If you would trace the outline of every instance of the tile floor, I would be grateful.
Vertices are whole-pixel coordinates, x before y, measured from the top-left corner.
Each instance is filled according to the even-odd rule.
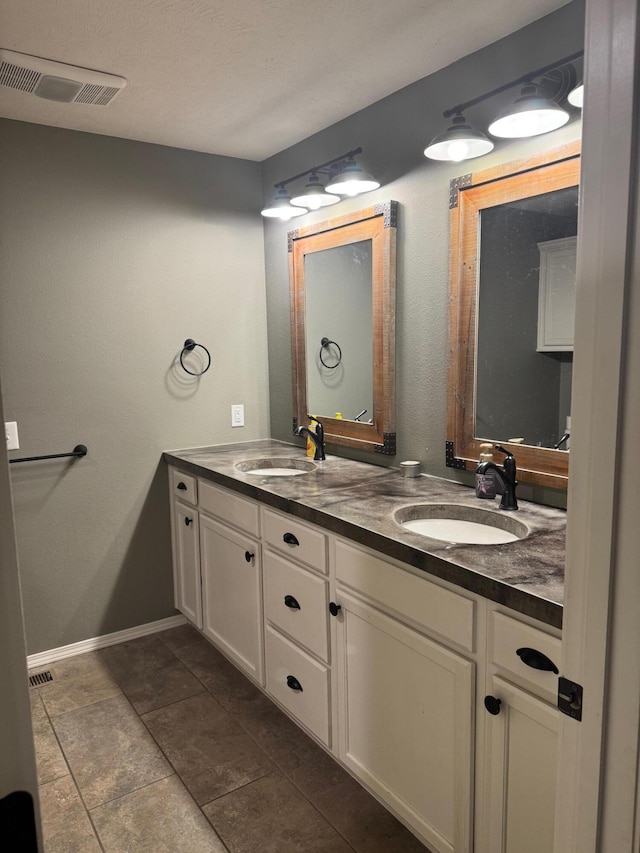
[[[51,664],[54,682],[31,689],[34,728],[46,853],[302,853],[428,853],[427,849],[189,625]]]

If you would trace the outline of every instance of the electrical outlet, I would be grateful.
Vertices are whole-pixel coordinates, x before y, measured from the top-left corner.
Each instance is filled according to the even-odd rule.
[[[244,427],[244,404],[233,404],[231,407],[231,427]]]
[[[7,450],[14,450],[19,449],[19,440],[18,435],[17,422],[5,422],[5,433],[7,448]]]

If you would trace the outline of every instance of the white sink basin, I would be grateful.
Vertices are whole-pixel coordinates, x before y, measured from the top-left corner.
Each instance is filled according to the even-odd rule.
[[[419,504],[399,508],[394,514],[395,521],[405,529],[440,541],[457,544],[479,544],[483,545],[504,544],[521,540],[529,534],[529,528],[511,514],[504,514],[464,505],[452,504]]]
[[[297,476],[309,473],[316,470],[316,466],[313,462],[301,459],[277,457],[241,461],[235,465],[236,470],[255,476],[286,477]]]

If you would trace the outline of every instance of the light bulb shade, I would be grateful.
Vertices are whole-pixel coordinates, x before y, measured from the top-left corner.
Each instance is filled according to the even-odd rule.
[[[490,134],[502,138],[521,138],[534,136],[549,132],[563,126],[569,119],[569,114],[556,103],[540,96],[537,91],[537,87],[533,85],[528,85],[522,88],[520,97],[508,108],[502,112],[499,116],[488,128]]]
[[[344,165],[337,175],[331,178],[326,188],[327,192],[332,193],[337,193],[341,195],[354,196],[379,188],[380,184],[374,177],[360,169],[353,159],[349,159]]]
[[[451,126],[445,131],[434,138],[424,151],[425,156],[434,160],[459,162],[463,160],[470,159],[489,153],[494,148],[494,144],[484,134],[467,124],[464,116],[458,115],[453,118]]]
[[[303,215],[309,211],[300,207],[292,207],[291,200],[285,187],[280,187],[273,200],[270,204],[261,211],[262,215],[269,218],[277,218],[286,221],[294,217]]]
[[[571,91],[567,97],[567,99],[571,105],[581,109],[583,108],[584,86],[583,81]]]
[[[303,192],[291,199],[291,204],[295,206],[307,208],[309,210],[315,210],[338,203],[342,199],[337,195],[327,193],[317,175],[311,174]]]

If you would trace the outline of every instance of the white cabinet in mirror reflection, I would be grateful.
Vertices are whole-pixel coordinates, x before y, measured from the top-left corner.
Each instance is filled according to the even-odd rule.
[[[537,351],[544,352],[573,351],[575,308],[576,255],[577,236],[564,238],[539,243],[540,260]]]

